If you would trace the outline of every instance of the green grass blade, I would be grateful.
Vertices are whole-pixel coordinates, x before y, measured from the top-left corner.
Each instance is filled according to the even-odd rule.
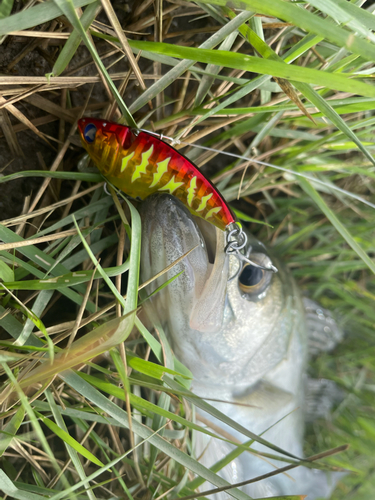
[[[262,59],[237,53],[222,51],[216,51],[172,45],[171,44],[133,41],[132,46],[139,48],[180,58],[184,58],[205,63],[219,65],[231,68],[240,69],[267,75],[318,85],[323,85],[329,88],[343,91],[370,97],[375,97],[375,89],[370,85],[351,79],[345,75],[325,72],[299,66],[289,65],[281,62],[268,59]]]
[[[42,291],[36,299],[30,312],[31,312],[32,317],[27,320],[21,333],[15,344],[18,345],[24,345],[27,341],[30,336],[35,325],[44,335],[48,343],[49,353],[51,361],[53,363],[54,351],[54,345],[48,334],[46,329],[43,323],[40,318],[43,312],[47,306],[49,302],[52,297],[52,293],[49,291]]]
[[[324,12],[336,21],[338,21],[342,24],[349,27],[363,37],[374,42],[375,40],[372,31],[374,27],[373,24],[369,30],[359,19],[355,17],[363,10],[358,7],[355,9],[347,9],[347,5],[354,5],[349,2],[341,2],[341,6],[338,1],[326,0],[309,0],[309,3],[322,12]],[[360,16],[363,21],[365,16]],[[369,18],[374,16],[368,14]]]
[[[0,20],[9,16],[11,12],[13,6],[14,0],[2,0],[0,4]]]
[[[68,65],[74,55],[75,54],[82,39],[78,31],[74,29],[59,55],[52,69],[50,76],[59,76],[65,69]],[[101,5],[100,0],[96,0],[86,8],[80,19],[80,21],[85,31],[89,28],[91,24],[101,10]]]
[[[129,262],[129,275],[127,287],[127,298],[124,310],[124,314],[136,309],[138,301],[139,273],[141,245],[141,220],[138,212],[130,201],[128,200],[122,195],[130,210],[132,223],[131,244]]]
[[[1,468],[0,470],[0,488],[4,493],[6,495],[17,500],[45,500],[46,497],[27,491],[25,491],[18,489]]]
[[[293,458],[298,458],[285,451],[269,442],[245,428],[206,402],[197,397],[191,392],[186,389],[184,397],[189,401],[213,416],[227,425],[253,440],[262,444],[277,452]],[[164,379],[166,383],[173,389],[180,390],[181,386],[177,383],[167,376],[165,376]]]
[[[246,8],[256,13],[263,14],[282,19],[304,30],[309,33],[313,33],[335,44],[339,47],[344,47],[349,51],[358,55],[371,62],[375,60],[375,46],[367,41],[357,36],[352,32],[337,26],[332,22],[317,15],[313,14],[296,4],[279,0],[232,0],[231,7]],[[203,0],[202,3],[206,3],[227,6],[227,0]]]
[[[73,221],[80,237],[83,245],[87,253],[90,258],[103,279],[112,292],[115,297],[119,302],[124,309],[126,303],[124,299],[117,289],[113,282],[109,278],[102,267],[92,251],[92,250],[82,234],[75,218],[73,214]]]
[[[33,177],[52,178],[66,180],[78,180],[90,182],[103,182],[103,177],[98,174],[85,173],[81,172],[70,172],[54,171],[56,172],[37,170],[33,171],[29,171],[25,170],[25,171],[18,172],[4,176],[0,177],[0,184],[21,178]]]
[[[58,407],[50,391],[46,389],[45,393],[48,403],[53,414],[55,420],[58,425],[63,431],[67,432],[67,430],[64,419],[63,419]],[[79,452],[72,447],[66,442],[66,447],[73,464],[81,480],[85,481],[87,477],[85,473],[84,468],[79,458],[78,454]],[[95,493],[91,490],[90,486],[85,484],[86,491],[89,498],[89,500],[96,500]]]
[[[352,140],[371,162],[375,164],[374,158],[342,118],[333,109],[325,99],[324,99],[306,83],[293,81],[290,82],[326,116],[346,135]],[[255,33],[251,29],[246,27],[242,32],[254,47],[264,58],[281,62],[284,60],[279,56]],[[297,54],[293,53],[287,53],[285,60],[291,61]],[[304,49],[311,47],[308,44]],[[299,55],[301,51],[297,51]]]
[[[228,486],[227,482],[190,457],[156,434],[152,433],[152,431],[145,426],[140,424],[133,418],[132,423],[133,431],[143,439],[148,439],[149,443],[153,445],[176,461],[196,474],[204,478],[208,481],[216,486]],[[76,390],[86,398],[103,410],[111,417],[118,421],[120,425],[128,427],[129,426],[127,413],[116,405],[116,404],[109,400],[98,391],[82,380],[80,376],[71,372],[66,372],[60,375],[65,382]],[[235,489],[231,491],[232,496],[238,500],[250,500],[250,497],[244,493]]]
[[[375,264],[372,260],[357,242],[333,212],[328,206],[323,199],[315,189],[310,183],[310,182],[302,178],[298,181],[304,190],[313,200],[330,221],[337,231],[338,231],[348,244],[365,263],[371,271],[375,274]]]
[[[21,405],[13,416],[10,420],[4,427],[0,433],[0,458],[7,449],[11,443],[12,439],[16,436],[18,430],[24,419],[25,411]]]
[[[59,438],[72,448],[77,452],[93,463],[103,468],[104,464],[99,460],[90,452],[73,438],[71,437],[69,433],[62,429],[54,422],[48,418],[39,413],[37,413],[38,416],[45,425]]]
[[[0,280],[5,283],[10,281],[14,281],[14,273],[12,269],[2,260],[0,258]]]
[[[322,96],[307,84],[293,82],[296,88],[308,99],[342,132],[350,139],[354,142],[354,143],[371,162],[375,165],[375,160],[371,153],[359,139],[355,133],[351,129],[346,122],[330,105]]]
[[[94,272],[92,269],[88,271],[77,271],[56,277],[38,280],[26,280],[11,282],[4,282],[4,285],[11,290],[59,290],[63,288],[70,287],[90,281]],[[129,270],[129,263],[127,260],[122,266],[107,268],[103,269],[104,274],[109,277],[114,277],[124,273]],[[100,272],[96,269],[94,279],[99,279],[101,276]]]
[[[199,106],[203,101],[210,89],[215,80],[215,76],[220,72],[220,67],[215,65],[208,65],[206,69],[208,75],[204,75],[199,85],[195,99],[194,103],[194,107]],[[219,47],[218,50],[228,50],[230,51],[237,37],[237,32],[234,32],[225,39]]]
[[[60,14],[60,10],[52,0],[48,1],[17,13],[4,19],[0,19],[0,36],[5,35],[13,31],[18,31],[25,30],[30,28],[47,22],[58,17]],[[74,8],[83,7],[97,0],[73,0]]]
[[[129,107],[130,111],[136,111],[143,107],[149,101],[154,98],[157,94],[161,92],[178,78],[183,73],[191,67],[195,63],[190,60],[182,61],[159,80],[156,82],[148,89]],[[224,40],[229,35],[250,18],[253,15],[246,12],[240,12],[233,20],[229,21],[226,25],[213,35],[200,46],[201,48],[212,49]],[[129,40],[130,46],[136,48],[137,48],[136,42]],[[154,43],[151,43],[150,52],[154,52],[153,47]]]
[[[31,406],[26,396],[22,390],[18,382],[14,376],[12,372],[6,363],[0,363],[3,369],[17,393],[22,405],[30,420],[31,424],[40,443],[57,473],[61,472],[60,468],[58,464],[46,438],[36,416],[34,411]],[[69,487],[69,484],[63,473],[62,479],[66,487]]]
[[[21,247],[17,250],[33,262],[37,266],[39,266],[48,271],[54,263],[54,259],[33,245]],[[0,239],[6,243],[10,243],[20,241],[24,240],[14,232],[0,224]],[[63,290],[61,292],[75,302],[80,304],[82,301],[82,297],[72,290]],[[66,274],[69,270],[64,265],[60,264],[54,267],[53,274],[55,276]],[[42,279],[46,274],[35,268],[32,273]],[[95,312],[95,305],[89,300],[86,307],[91,312]],[[82,291],[84,294],[84,290],[82,287]]]

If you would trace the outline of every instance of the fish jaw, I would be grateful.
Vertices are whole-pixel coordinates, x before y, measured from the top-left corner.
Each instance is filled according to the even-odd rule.
[[[141,209],[142,225],[142,261],[141,276],[143,281],[150,279],[192,249],[191,253],[164,275],[154,281],[148,288],[148,292],[152,292],[164,282],[181,272],[180,276],[152,298],[152,307],[146,307],[147,311],[158,310],[158,318],[161,323],[165,321],[174,325],[170,330],[179,332],[193,330],[203,333],[208,333],[220,330],[223,319],[228,271],[228,259],[224,251],[225,233],[204,221],[196,222],[183,204],[173,196],[165,194],[157,194],[146,199]],[[216,255],[215,261],[211,262],[210,256]],[[204,228],[206,239],[202,233],[200,227]]]

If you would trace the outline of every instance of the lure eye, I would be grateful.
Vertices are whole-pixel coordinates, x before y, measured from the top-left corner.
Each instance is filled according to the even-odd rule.
[[[96,126],[92,123],[90,123],[86,125],[83,135],[86,142],[90,144],[94,142],[97,130]]]
[[[254,300],[255,299],[260,299],[267,290],[272,278],[272,272],[264,270],[250,264],[246,264],[243,268],[238,278],[238,285],[243,298]],[[252,254],[250,258],[256,263],[261,265],[267,267],[271,261],[265,254]]]

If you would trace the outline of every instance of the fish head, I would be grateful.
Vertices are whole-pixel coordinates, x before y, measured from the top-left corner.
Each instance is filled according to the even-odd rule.
[[[130,127],[125,126],[109,122],[105,120],[87,117],[78,120],[78,129],[83,147],[85,148],[90,157],[103,175],[107,176],[111,174],[115,167],[116,159],[120,150],[128,150],[133,142],[135,137]]]
[[[177,357],[192,371],[194,378],[207,385],[236,385],[256,383],[261,377],[280,362],[287,352],[291,335],[300,319],[299,296],[288,273],[278,264],[279,272],[275,274],[246,264],[237,277],[228,281],[229,277],[234,275],[238,267],[238,259],[225,253],[226,234],[205,221],[193,216],[175,197],[168,195],[154,195],[145,201],[141,210],[142,222],[142,241],[141,274],[142,280],[146,281],[162,271],[190,250],[194,249],[164,275],[156,279],[148,288],[149,294],[167,280],[181,272],[183,273],[145,303],[146,311],[152,319],[156,317],[159,323],[166,328]],[[256,263],[266,267],[272,262],[264,245],[249,235],[249,243],[252,248],[250,258]]]

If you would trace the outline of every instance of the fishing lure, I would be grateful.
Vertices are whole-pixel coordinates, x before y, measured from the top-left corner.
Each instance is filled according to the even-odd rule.
[[[233,213],[221,194],[193,163],[170,145],[163,141],[158,135],[142,130],[135,130],[129,127],[100,119],[84,117],[78,121],[78,127],[83,145],[89,155],[105,178],[129,196],[143,200],[154,192],[166,192],[178,198],[189,210],[193,214],[206,220],[222,230],[227,230],[227,243],[226,252],[237,256],[241,263],[246,262],[261,267],[250,261],[241,251],[246,247],[247,241],[246,235],[236,221]]]

